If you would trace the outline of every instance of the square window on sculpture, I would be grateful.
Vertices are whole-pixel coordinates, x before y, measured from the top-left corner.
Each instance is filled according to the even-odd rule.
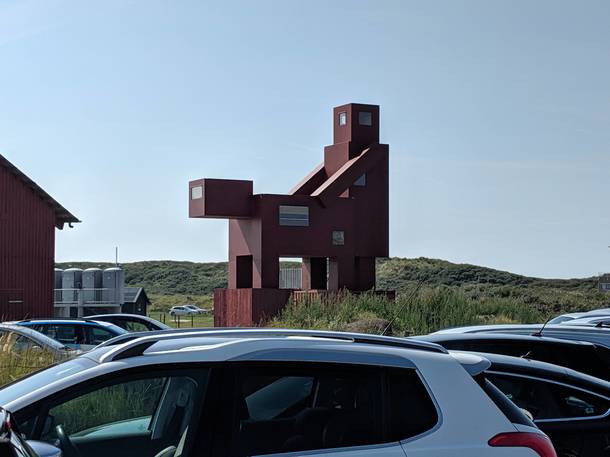
[[[332,244],[336,246],[343,246],[345,243],[345,232],[341,230],[336,230],[332,232]]]
[[[194,200],[201,199],[203,196],[203,186],[196,186],[191,188],[191,199]]]
[[[363,111],[359,113],[359,124],[361,125],[368,126],[372,126],[372,113]]]
[[[301,206],[279,205],[279,226],[300,226],[305,227],[309,226],[309,208],[306,206]]]
[[[339,115],[339,125],[341,125],[342,126],[347,124],[347,113],[345,112],[341,112]]]

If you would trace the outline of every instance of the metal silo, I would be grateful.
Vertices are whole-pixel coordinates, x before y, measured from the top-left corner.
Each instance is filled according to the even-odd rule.
[[[79,296],[80,290],[82,287],[82,269],[78,268],[70,268],[62,271],[62,289],[64,289],[62,292],[62,301],[65,303],[78,303]]]
[[[61,289],[62,287],[62,278],[63,270],[58,268],[55,268],[54,273],[54,289]]]
[[[118,305],[122,305],[123,301],[124,287],[124,270],[119,267],[112,267],[104,270],[103,274],[104,302],[111,303]]]
[[[103,284],[103,271],[99,268],[89,268],[83,271],[82,278],[83,298],[85,303],[90,303],[99,302],[102,300],[101,291]]]
[[[62,271],[62,289],[82,289],[82,274],[83,270],[79,268],[70,268]]]
[[[54,273],[54,303],[61,303],[62,301],[62,292],[61,290],[63,286],[62,280],[63,270],[61,269],[55,268]]]

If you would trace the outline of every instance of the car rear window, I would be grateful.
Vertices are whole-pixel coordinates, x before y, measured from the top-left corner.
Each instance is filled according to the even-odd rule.
[[[401,369],[393,368],[388,370],[387,382],[388,386],[389,432],[390,440],[397,441],[411,438],[426,432],[434,428],[439,420],[437,409],[426,388],[416,372],[411,369]]]
[[[480,375],[475,378],[477,382],[488,396],[511,423],[533,427],[537,427],[535,425],[520,408],[515,405],[511,400],[490,381],[483,375]]]

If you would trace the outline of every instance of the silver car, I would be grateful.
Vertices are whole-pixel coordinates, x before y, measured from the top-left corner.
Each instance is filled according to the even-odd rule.
[[[214,457],[281,456],[408,457],[556,457],[550,440],[512,403],[480,374],[491,365],[485,358],[471,355],[452,355],[436,344],[411,340],[344,333],[270,329],[168,331],[120,336],[77,358],[41,372],[0,390],[0,404],[13,413],[22,433],[29,439],[58,443],[67,457],[185,457],[205,455]]]

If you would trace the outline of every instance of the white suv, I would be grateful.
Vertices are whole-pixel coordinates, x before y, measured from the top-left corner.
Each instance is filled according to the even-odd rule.
[[[169,314],[172,316],[189,316],[198,314],[198,312],[186,306],[174,306],[169,310]]]
[[[491,364],[479,355],[452,355],[436,344],[413,340],[344,333],[267,329],[188,330],[123,335],[107,342],[87,354],[28,377],[0,390],[0,404],[12,412],[22,434],[31,440],[40,440],[59,445],[65,457],[115,457],[260,456],[265,455],[308,456],[469,457],[556,457],[550,441],[512,403],[480,375]]]

